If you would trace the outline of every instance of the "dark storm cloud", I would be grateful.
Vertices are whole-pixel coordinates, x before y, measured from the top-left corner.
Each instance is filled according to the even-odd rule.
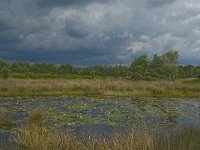
[[[10,60],[43,61],[61,63],[69,63],[77,65],[112,64],[129,64],[134,57],[146,53],[153,56],[156,53],[161,54],[169,49],[174,49],[179,51],[181,58],[181,63],[187,62],[200,63],[200,26],[200,2],[196,0],[131,0],[50,0],[0,0],[0,57]]]
[[[67,64],[71,64],[79,66],[86,66],[91,65],[102,64],[106,65],[108,64],[112,65],[119,64],[123,64],[124,62],[125,61],[117,60],[113,57],[110,57],[113,55],[103,55],[105,54],[99,55],[95,54],[88,50],[84,53],[83,54],[83,50],[66,52],[56,52],[54,51],[50,53],[48,52],[50,51],[29,51],[28,53],[25,51],[20,52],[22,53],[18,53],[15,51],[8,51],[10,52],[4,51],[0,51],[0,56],[4,55],[4,59],[11,61],[16,60],[34,62],[45,62],[50,63]]]
[[[89,27],[86,26],[88,25],[84,25],[84,21],[81,20],[81,18],[77,19],[73,18],[74,19],[67,19],[65,22],[65,33],[70,36],[74,38],[82,38],[86,37],[89,33],[89,29],[90,31]]]
[[[2,31],[9,30],[11,27],[11,25],[7,24],[6,21],[2,20],[0,20],[0,31]]]

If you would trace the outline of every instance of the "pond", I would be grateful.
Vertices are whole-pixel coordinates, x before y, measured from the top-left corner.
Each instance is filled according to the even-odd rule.
[[[34,108],[38,107],[42,108],[45,112],[45,119],[44,126],[50,129],[55,130],[69,130],[79,135],[80,134],[87,133],[98,136],[104,134],[112,134],[119,131],[121,132],[125,132],[137,125],[142,125],[162,128],[165,129],[172,128],[180,126],[200,125],[200,99],[195,99],[167,98],[128,98],[106,99],[82,97],[81,98],[61,97],[47,97],[45,98],[38,98],[22,100],[18,99],[8,98],[0,98],[0,114],[16,121],[18,123],[11,128],[6,128],[0,129],[0,143],[4,142],[8,140],[10,135],[11,135],[17,131],[17,129],[22,127],[26,124],[30,111]]]

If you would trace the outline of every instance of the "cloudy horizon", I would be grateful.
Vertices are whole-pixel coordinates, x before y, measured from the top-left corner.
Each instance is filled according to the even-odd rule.
[[[181,64],[189,64],[200,65],[200,1],[196,0],[115,0],[25,0],[0,0],[0,58],[10,61],[50,62],[53,63],[79,65],[94,65],[98,64],[109,65],[121,64],[125,65],[129,63],[136,57],[146,53],[150,58],[155,54],[160,55],[171,49],[175,50],[179,52]]]

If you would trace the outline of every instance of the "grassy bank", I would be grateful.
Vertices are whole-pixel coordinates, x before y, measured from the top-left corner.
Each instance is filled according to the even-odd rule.
[[[74,96],[96,96],[100,97],[107,96],[125,96],[129,97],[136,96],[147,96],[168,97],[200,97],[200,85],[197,81],[187,82],[190,80],[178,80],[173,84],[167,80],[149,81],[135,81],[127,79],[0,79],[0,97],[33,96],[59,96],[63,95]]]

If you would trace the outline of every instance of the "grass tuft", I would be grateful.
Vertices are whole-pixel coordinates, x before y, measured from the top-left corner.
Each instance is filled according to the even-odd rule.
[[[10,119],[0,115],[0,128],[8,128],[16,124],[15,122]]]
[[[28,122],[28,126],[33,126],[31,125],[37,126],[41,126],[44,120],[45,114],[45,113],[42,108],[35,108],[30,112]]]

